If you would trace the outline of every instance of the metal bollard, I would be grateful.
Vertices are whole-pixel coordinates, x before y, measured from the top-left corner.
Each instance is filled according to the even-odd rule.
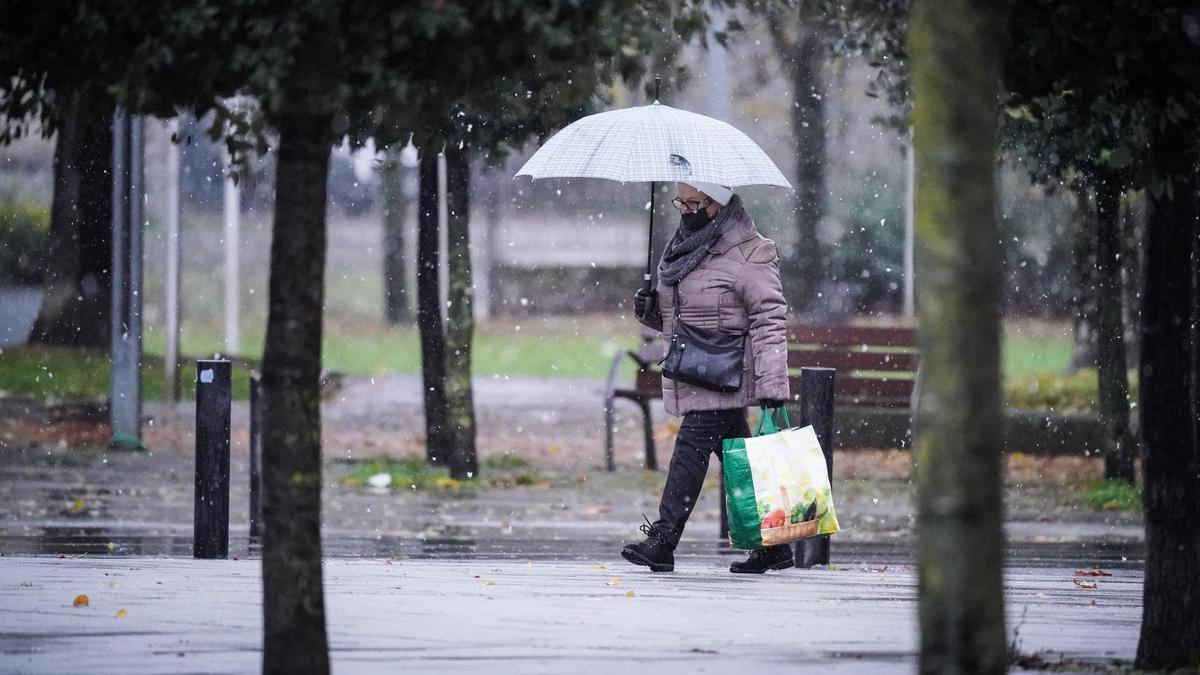
[[[261,378],[259,374],[251,374],[250,385],[250,449],[249,535],[253,540],[262,536],[263,511],[262,504],[263,479],[262,472],[264,397],[263,396]]]
[[[231,363],[226,360],[198,360],[197,364],[194,538],[193,553],[196,559],[228,558],[231,389]]]
[[[800,385],[800,427],[812,425],[825,457],[831,485],[833,477],[833,433],[835,368],[801,368]],[[830,536],[825,535],[797,541],[795,545],[796,567],[809,568],[815,565],[828,565],[830,558]]]

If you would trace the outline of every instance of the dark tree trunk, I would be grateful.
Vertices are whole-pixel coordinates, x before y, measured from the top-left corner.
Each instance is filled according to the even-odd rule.
[[[913,121],[916,168],[916,295],[921,336],[922,376],[915,441],[918,494],[917,546],[919,579],[920,671],[924,673],[1003,673],[1007,666],[1002,570],[1004,545],[1001,481],[1000,311],[1002,276],[994,176],[998,118],[999,45],[993,38],[1002,22],[996,5],[985,0],[916,0],[910,16],[908,38],[914,98]]]
[[[112,236],[112,111],[78,98],[64,108],[58,131],[54,160],[54,186],[43,302],[31,334],[31,341],[46,344],[98,347],[107,347],[110,340]]]
[[[384,215],[384,273],[385,295],[385,317],[390,325],[406,324],[411,322],[404,255],[405,223],[407,200],[404,190],[405,169],[399,159],[399,149],[389,150],[389,156],[384,164],[382,173],[385,202]]]
[[[1143,273],[1145,279],[1141,333],[1140,393],[1143,473],[1147,557],[1145,568],[1143,614],[1136,668],[1152,670],[1194,669],[1200,666],[1200,453],[1196,430],[1198,410],[1196,371],[1196,329],[1189,324],[1196,319],[1200,293],[1196,286],[1197,248],[1196,233],[1200,226],[1200,180],[1180,149],[1187,146],[1182,137],[1160,133],[1152,141],[1158,169],[1174,176],[1189,175],[1192,180],[1176,182],[1172,193],[1149,198]]]
[[[426,434],[427,460],[434,464],[446,464],[449,458],[450,446],[446,431],[447,407],[445,388],[446,371],[445,358],[445,333],[441,310],[439,272],[440,264],[438,214],[438,155],[432,152],[421,155],[419,169],[417,276],[417,323],[420,336]]]
[[[1135,482],[1134,460],[1136,445],[1130,431],[1129,390],[1122,302],[1124,297],[1120,261],[1121,257],[1120,208],[1122,187],[1114,175],[1101,175],[1096,183],[1096,240],[1095,291],[1098,329],[1098,344],[1097,359],[1099,383],[1099,414],[1106,431],[1104,441],[1105,478],[1125,481],[1131,484]]]
[[[321,58],[320,40],[315,40],[298,57],[291,81],[285,84],[283,112],[277,123],[279,138],[276,184],[277,193],[270,258],[269,313],[261,376],[264,395],[264,526],[263,549],[264,673],[329,673],[321,558],[321,431],[319,377],[320,373],[326,242],[326,211],[332,115],[320,113],[329,78],[322,67],[332,59]]]
[[[462,480],[479,474],[475,438],[475,417],[471,380],[471,360],[473,329],[473,290],[469,235],[470,195],[470,169],[468,152],[460,149],[447,150],[447,192],[448,196],[447,259],[449,286],[446,331],[446,375],[447,427],[450,444],[449,465],[451,477]]]
[[[1086,187],[1075,188],[1077,207],[1071,222],[1073,243],[1071,247],[1072,263],[1071,273],[1073,320],[1073,348],[1069,370],[1073,372],[1086,368],[1096,368],[1098,360],[1098,349],[1096,256],[1096,213]]]
[[[781,269],[785,295],[792,312],[803,313],[814,310],[821,283],[826,277],[824,259],[817,238],[818,226],[824,210],[826,134],[824,103],[825,89],[822,74],[824,59],[823,43],[818,32],[801,26],[797,40],[793,44],[781,23],[785,16],[781,13],[772,18],[772,34],[777,46],[784,54],[784,63],[792,83],[793,101],[791,120],[796,152],[795,218],[795,243],[787,253]]]

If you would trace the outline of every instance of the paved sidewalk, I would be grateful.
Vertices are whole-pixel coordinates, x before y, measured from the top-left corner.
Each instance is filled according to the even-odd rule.
[[[675,574],[654,575],[610,557],[589,562],[380,560],[329,560],[325,568],[332,659],[335,672],[519,672],[526,673],[697,672],[912,672],[915,668],[916,630],[915,577],[911,570],[889,566],[782,572],[759,578],[729,575],[723,556],[700,556],[682,563]],[[0,557],[0,671],[25,673],[96,672],[112,673],[257,672],[261,660],[260,562],[150,558],[69,559]],[[1116,569],[1093,589],[1078,588],[1071,568],[1010,567],[1006,574],[1009,634],[1020,652],[1053,662],[1064,658],[1097,669],[1136,654],[1143,574]],[[79,593],[89,596],[88,607],[71,606]]]

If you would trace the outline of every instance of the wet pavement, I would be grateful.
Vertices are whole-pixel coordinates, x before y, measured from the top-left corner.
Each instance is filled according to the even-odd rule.
[[[654,517],[665,473],[641,470],[637,418],[622,411],[618,472],[601,469],[598,384],[497,380],[478,388],[480,453],[485,467],[479,484],[460,487],[377,489],[345,483],[357,460],[380,454],[403,456],[423,453],[419,397],[405,375],[381,382],[364,378],[344,382],[323,407],[325,440],[323,529],[332,659],[340,672],[448,671],[605,672],[622,669],[680,672],[747,670],[763,671],[886,672],[913,671],[916,645],[911,461],[907,453],[884,450],[837,450],[834,495],[845,531],[833,537],[831,566],[748,579],[725,571],[740,554],[719,541],[715,461],[677,555],[676,574],[655,576],[620,559],[620,546],[638,538],[643,514]],[[0,420],[0,429],[0,672],[67,672],[80,669],[116,672],[251,672],[259,668],[261,631],[259,548],[248,535],[248,465],[244,404],[235,405],[231,481],[231,561],[191,561],[194,472],[189,404],[149,406],[148,453],[100,450],[106,429],[78,421]],[[1133,658],[1138,631],[1144,550],[1141,514],[1085,508],[1078,498],[1080,480],[1099,473],[1098,460],[1010,456],[1006,468],[1007,588],[1010,637],[1022,653],[1093,670]],[[491,482],[488,458],[518,459],[527,480]],[[658,429],[663,464],[672,440],[672,421],[662,417]],[[1075,570],[1104,569],[1111,577],[1076,577]],[[73,608],[70,601],[81,592],[91,599],[87,608]]]
[[[613,473],[592,469],[572,470],[533,463],[521,470],[532,485],[472,486],[455,489],[377,489],[343,483],[354,463],[329,458],[324,464],[323,531],[326,554],[335,557],[436,557],[574,560],[611,556],[626,542],[641,537],[637,529],[644,513],[653,519],[665,474],[626,467]],[[0,554],[188,556],[191,552],[194,470],[191,455],[171,451],[123,452],[42,446],[0,454]],[[1139,514],[1090,510],[1069,500],[1069,491],[1057,481],[1009,483],[1006,527],[1011,556],[1024,564],[1137,565],[1143,556],[1142,527]],[[884,454],[847,451],[838,456],[835,496],[844,531],[834,537],[834,562],[909,562],[913,524],[912,489],[909,481],[878,470],[878,466],[896,458]],[[720,554],[724,549],[717,536],[719,512],[715,462],[684,538],[683,551],[694,554]],[[231,458],[231,554],[246,558],[256,553],[248,535],[248,459],[240,453]]]
[[[614,564],[609,557],[589,561],[491,560],[329,560],[324,567],[330,651],[334,672],[520,672],[524,673],[697,672],[782,672],[885,673],[914,671],[917,643],[915,574],[902,566],[873,566],[784,571],[760,577],[728,574],[725,559],[700,556],[667,575]],[[54,673],[86,670],[111,673],[258,672],[261,658],[261,565],[256,561],[204,561],[138,558],[68,559],[0,557],[0,671]],[[1136,651],[1142,587],[1141,572],[1120,569],[1080,585],[1073,569],[1012,567],[1006,569],[1007,633],[1017,652],[1049,666],[1066,660],[1071,670],[1095,672],[1132,659]],[[86,606],[73,606],[81,593],[89,598]]]

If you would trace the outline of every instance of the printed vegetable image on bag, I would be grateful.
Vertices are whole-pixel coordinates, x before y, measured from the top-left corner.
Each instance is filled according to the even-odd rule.
[[[769,411],[765,411],[753,438],[725,439],[723,446],[723,464],[731,545],[735,548],[752,549],[784,543],[839,531],[824,454],[812,427],[789,428],[786,411],[780,408],[785,429],[779,429]]]

